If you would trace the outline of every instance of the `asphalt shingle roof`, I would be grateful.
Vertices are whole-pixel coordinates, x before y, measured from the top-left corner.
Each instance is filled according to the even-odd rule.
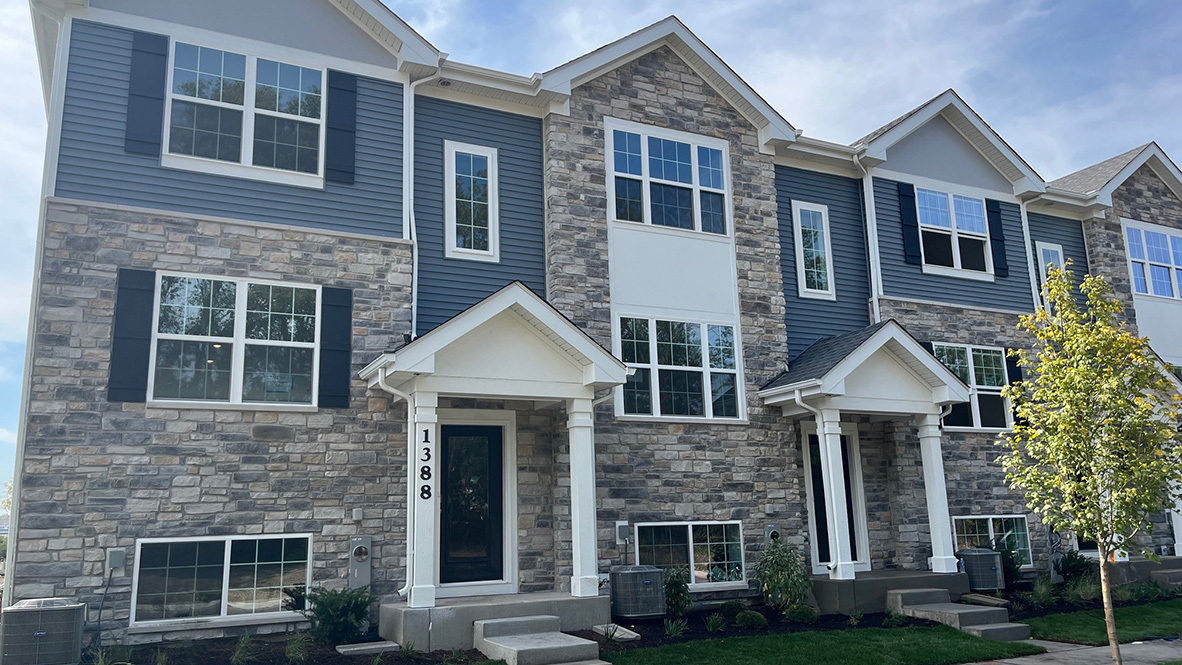
[[[1083,194],[1089,194],[1103,188],[1143,151],[1151,144],[1144,144],[1131,150],[1047,183],[1053,187]]]
[[[946,90],[928,100],[870,133],[850,144],[851,146],[866,145],[873,141],[903,122],[930,104],[936,99],[949,92]]]
[[[789,369],[764,386],[763,390],[785,386],[813,379],[820,379],[864,343],[876,332],[891,321],[887,319],[864,328],[819,340],[809,347],[790,363]]]

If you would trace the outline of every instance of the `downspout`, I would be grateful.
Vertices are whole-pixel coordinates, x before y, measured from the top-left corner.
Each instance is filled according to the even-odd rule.
[[[1035,263],[1036,259],[1034,255],[1036,251],[1030,232],[1027,208],[1028,202],[1024,200],[1020,200],[1020,213],[1027,260],[1028,275],[1032,296],[1032,303],[1035,310],[1041,305],[1041,291],[1037,281],[1039,273]],[[1041,257],[1036,260],[1041,261]]]
[[[870,301],[873,324],[881,321],[880,303],[879,299],[882,294],[878,239],[876,217],[873,195],[873,180],[869,170],[861,163],[859,155],[855,154],[853,158],[854,163],[862,173],[863,187],[863,205],[865,220],[870,267],[871,296]]]
[[[421,84],[433,81],[441,76],[441,63],[432,75],[409,83],[408,94],[404,102],[403,189],[403,238],[411,240],[412,250],[411,317],[411,338],[417,337],[417,307],[418,299],[419,247],[417,235],[415,208],[415,183],[414,179],[415,161],[414,157],[415,143],[415,110],[416,88]]]
[[[408,475],[414,455],[414,401],[412,395],[394,388],[387,382],[387,367],[380,367],[378,375],[377,384],[380,389],[392,395],[405,401],[407,405],[407,459]],[[407,550],[406,559],[406,584],[397,591],[398,595],[405,596],[411,587],[414,553],[414,530],[413,526],[415,506],[413,486],[408,477],[407,486],[407,523],[408,527],[406,541]]]

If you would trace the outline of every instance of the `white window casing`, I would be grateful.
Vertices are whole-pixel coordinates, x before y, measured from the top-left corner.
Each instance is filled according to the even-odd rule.
[[[716,521],[707,519],[706,521],[683,521],[638,523],[633,525],[634,551],[634,560],[637,565],[654,565],[652,561],[647,561],[642,546],[642,529],[664,528],[675,529],[685,529],[686,556],[684,564],[677,563],[665,565],[687,565],[690,573],[689,584],[691,591],[714,591],[732,589],[746,589],[748,585],[742,526],[741,521],[735,520]],[[707,529],[738,531],[738,541],[728,540],[722,547],[729,545],[733,548],[737,546],[737,560],[727,556],[725,562],[733,568],[734,564],[738,564],[740,572],[739,579],[715,581],[700,581],[703,567],[707,568],[705,579],[709,580],[710,572],[708,566],[715,561],[698,561],[695,557],[695,546],[708,544],[696,542],[694,536],[695,526],[698,530]],[[721,543],[709,543],[717,546]],[[670,547],[662,543],[661,547]]]
[[[969,386],[971,399],[969,403],[973,420],[971,425],[949,424],[949,419],[955,417],[956,411],[945,418],[943,427],[947,430],[1000,432],[1008,430],[1012,424],[1012,414],[1009,400],[1000,396],[1002,391],[1009,381],[1005,348],[945,343],[934,343],[933,354]],[[1004,417],[1005,426],[983,425],[982,398],[992,401],[998,400]],[[1000,382],[988,380],[993,372],[999,372]]]
[[[833,257],[831,229],[829,218],[828,206],[797,200],[792,200],[792,210],[798,293],[799,297],[829,300],[836,300],[835,271]],[[806,214],[814,221],[819,216],[822,237],[819,247],[806,248],[803,228]],[[820,275],[814,274],[810,280],[810,268],[806,263],[806,250],[819,255],[824,261],[823,269],[817,271]]]
[[[988,225],[988,216],[985,199],[974,193],[963,193],[950,188],[934,189],[916,186],[917,219],[919,226],[922,269],[924,273],[989,282],[995,281],[991,242]],[[926,241],[928,235],[949,237],[951,265],[937,264],[935,256],[930,256]],[[966,266],[967,260],[962,254],[961,240],[973,243],[982,242],[983,270]]]
[[[444,141],[444,204],[445,226],[444,255],[448,258],[487,262],[499,263],[499,189],[498,150],[493,147],[470,144],[452,141]],[[488,161],[487,180],[487,249],[481,249],[459,246],[458,237],[462,234],[457,231],[457,156],[470,155],[484,158]]]
[[[1027,569],[1032,566],[1032,548],[1029,533],[1028,518],[1023,514],[998,514],[996,515],[965,515],[953,517],[954,544],[957,550],[973,547],[992,549],[999,539],[1006,536],[1008,532],[998,527],[1010,522],[1021,525],[1011,533],[1016,540],[1014,549],[1023,557],[1022,566]]]
[[[1138,297],[1159,298],[1175,301],[1182,299],[1182,231],[1173,228],[1122,219],[1127,262],[1134,294]]]
[[[1052,265],[1056,268],[1063,270],[1065,263],[1065,257],[1062,245],[1060,244],[1041,241],[1036,241],[1036,257],[1039,263],[1039,275],[1041,283],[1045,285],[1048,273],[1048,266]]]

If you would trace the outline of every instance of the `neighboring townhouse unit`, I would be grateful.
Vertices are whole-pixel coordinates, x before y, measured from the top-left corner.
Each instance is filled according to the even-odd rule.
[[[929,586],[966,589],[955,551],[1006,541],[1030,571],[1048,566],[1051,536],[1004,482],[995,441],[1012,423],[1002,388],[1021,375],[1006,351],[1030,344],[1015,325],[1037,305],[1047,264],[1102,271],[1120,286],[1163,359],[1182,363],[1166,332],[1182,281],[1182,242],[1156,227],[1180,229],[1178,169],[1153,145],[1049,185],[951,89],[849,146],[805,137],[673,16],[544,73],[523,77],[452,61],[376,0],[206,0],[32,0],[50,126],[5,602],[34,597],[75,597],[117,638],[142,641],[284,629],[301,619],[283,600],[292,587],[369,585],[381,599],[381,634],[429,649],[470,647],[476,618],[555,613],[569,631],[609,621],[602,583],[613,565],[687,566],[696,599],[752,595],[754,562],[772,536],[800,547],[813,574],[823,612],[883,611],[886,588]],[[1171,547],[1182,530],[1162,521],[1151,544]]]

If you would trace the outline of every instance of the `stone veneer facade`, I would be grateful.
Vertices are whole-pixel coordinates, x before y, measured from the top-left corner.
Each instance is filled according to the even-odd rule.
[[[245,409],[174,409],[106,401],[117,269],[125,267],[236,277],[249,277],[350,288],[354,296],[353,363],[355,371],[402,339],[410,329],[410,247],[407,241],[183,216],[50,199],[44,230],[32,366],[14,577],[14,598],[65,596],[87,603],[94,622],[106,584],[104,559],[107,548],[124,548],[128,555],[127,568],[111,579],[103,619],[121,630],[128,624],[135,539],[150,537],[250,534],[313,533],[313,580],[344,584],[349,535],[373,534],[373,583],[375,592],[391,595],[401,582],[405,553],[405,407],[394,408],[386,395],[367,395],[363,381],[353,380],[350,408],[303,413]],[[187,636],[216,635],[221,631],[207,629]],[[362,508],[362,520],[352,519],[352,508]]]

